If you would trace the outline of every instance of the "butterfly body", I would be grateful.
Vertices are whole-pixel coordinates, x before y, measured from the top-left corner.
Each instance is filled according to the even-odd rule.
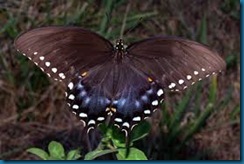
[[[88,130],[95,128],[98,124],[103,122],[110,116],[113,123],[123,129],[127,133],[138,123],[151,115],[163,100],[165,91],[179,91],[183,90],[206,77],[219,72],[225,68],[225,63],[217,53],[206,46],[196,42],[175,37],[155,37],[136,42],[128,46],[124,45],[123,40],[119,39],[115,45],[112,44],[107,40],[95,33],[78,27],[45,27],[32,30],[21,35],[15,40],[15,45],[18,50],[32,61],[49,76],[64,83],[67,87],[66,97],[68,105],[75,115],[84,123]]]
[[[114,60],[116,63],[117,64],[122,63],[125,56],[126,56],[127,52],[123,43],[123,41],[124,40],[121,39],[117,40],[117,41],[114,47],[114,51],[113,56]]]

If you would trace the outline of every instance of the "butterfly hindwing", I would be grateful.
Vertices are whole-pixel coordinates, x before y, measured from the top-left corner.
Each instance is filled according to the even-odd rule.
[[[115,83],[113,101],[112,106],[115,111],[113,115],[114,124],[126,131],[126,134],[137,124],[146,118],[152,115],[152,114],[158,107],[160,102],[162,102],[164,97],[164,90],[158,84],[155,79],[152,79],[149,75],[145,74],[138,69],[134,67],[132,61],[128,61],[118,65],[113,69],[116,70],[117,82]],[[125,61],[130,59],[126,58]]]
[[[134,126],[144,119],[150,116],[158,106],[163,97],[164,92],[162,88],[158,85],[156,81],[145,74],[136,69],[129,61],[121,64],[114,63],[112,66],[109,61],[102,65],[99,65],[80,75],[75,75],[78,77],[68,84],[68,89],[67,96],[68,104],[76,115],[88,126],[92,128],[98,124],[105,121],[109,117],[111,117],[111,121],[117,126],[126,131],[130,131]]]
[[[76,74],[74,79],[68,84],[68,90],[66,96],[68,104],[71,108],[74,114],[78,116],[80,120],[84,122],[85,126],[88,126],[88,131],[93,128],[98,124],[105,121],[107,117],[106,109],[110,107],[111,102],[112,84],[111,80],[112,72],[111,66],[108,61],[103,64],[95,66],[87,71],[79,74]]]

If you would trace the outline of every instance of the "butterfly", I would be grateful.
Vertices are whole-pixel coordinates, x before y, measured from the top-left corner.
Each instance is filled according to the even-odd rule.
[[[111,122],[125,132],[126,136],[132,130],[134,126],[152,114],[164,100],[165,92],[175,92],[184,90],[198,81],[224,70],[226,66],[225,62],[216,51],[212,50],[207,46],[197,42],[177,37],[167,37],[163,36],[153,37],[136,42],[126,46],[121,38],[114,45],[108,40],[92,31],[78,27],[64,27],[52,26],[37,28],[26,32],[17,37],[15,41],[15,46],[18,51],[32,61],[44,72],[50,77],[65,84],[67,88],[66,96],[68,105],[72,111],[84,124],[88,132],[99,124],[103,122],[109,117]]]

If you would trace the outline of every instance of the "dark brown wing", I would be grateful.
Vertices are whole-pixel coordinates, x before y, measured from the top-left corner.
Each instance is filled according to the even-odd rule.
[[[202,44],[192,41],[175,37],[156,37],[134,43],[127,48],[128,55],[134,62],[137,68],[143,72],[155,78],[159,82],[161,86],[172,91],[178,91],[184,89],[198,81],[213,74],[219,73],[221,70],[225,69],[226,64],[216,51],[212,50],[206,46]]]
[[[44,27],[40,28],[34,29],[24,33],[17,37],[15,41],[15,45],[16,49],[31,60],[43,70],[43,71],[56,80],[64,81],[67,84],[73,76],[73,73],[81,74],[86,71],[93,67],[102,63],[109,59],[113,48],[112,44],[107,40],[95,33],[81,28],[75,27]]]

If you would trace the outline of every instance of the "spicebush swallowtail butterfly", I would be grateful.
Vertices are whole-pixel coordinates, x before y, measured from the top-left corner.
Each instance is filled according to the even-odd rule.
[[[36,64],[42,71],[55,80],[63,82],[67,87],[66,95],[68,104],[76,116],[82,121],[86,127],[88,132],[99,124],[103,122],[110,116],[111,122],[118,126],[128,134],[134,126],[144,119],[150,116],[153,112],[164,99],[164,95],[166,91],[179,91],[183,90],[206,77],[218,73],[225,68],[225,62],[217,53],[206,46],[197,42],[176,37],[163,37],[165,36],[154,37],[130,44],[129,46],[125,46],[122,39],[119,39],[115,45],[101,36],[95,33],[85,29],[77,27],[44,27],[31,30],[20,35],[15,41],[15,46],[17,50]]]

